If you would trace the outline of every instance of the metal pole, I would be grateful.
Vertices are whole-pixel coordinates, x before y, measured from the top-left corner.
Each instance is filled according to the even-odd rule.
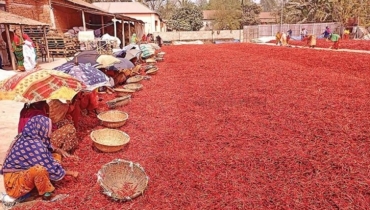
[[[284,7],[284,0],[282,0],[281,13],[280,18],[281,16],[280,25],[280,32],[282,32],[283,17]]]

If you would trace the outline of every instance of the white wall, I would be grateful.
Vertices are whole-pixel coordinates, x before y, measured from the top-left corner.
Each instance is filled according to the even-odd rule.
[[[158,15],[154,14],[129,14],[131,15],[126,15],[135,19],[143,21],[145,24],[145,33],[147,34],[149,33],[160,32],[162,31],[160,25],[160,21]],[[155,25],[155,21],[157,21],[157,25]]]

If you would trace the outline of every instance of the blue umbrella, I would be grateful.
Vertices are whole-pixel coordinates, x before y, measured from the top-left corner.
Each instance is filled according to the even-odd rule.
[[[68,74],[84,83],[87,87],[86,89],[89,90],[93,90],[99,87],[104,86],[112,86],[110,82],[109,83],[109,78],[101,71],[91,66],[91,64],[86,64],[80,63],[77,65],[73,63],[66,63],[54,69],[55,70],[63,72]]]
[[[124,69],[129,69],[134,67],[134,64],[129,60],[125,58],[119,58],[118,56],[118,58],[121,62],[117,64],[115,64],[112,66],[108,68],[108,70],[112,70],[116,71]]]

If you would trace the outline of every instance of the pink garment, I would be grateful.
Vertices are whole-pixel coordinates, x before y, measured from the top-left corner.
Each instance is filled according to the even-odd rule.
[[[20,114],[20,118],[18,126],[18,133],[21,133],[24,127],[30,118],[34,117],[35,116],[40,115],[48,117],[44,110],[31,109],[23,108]]]

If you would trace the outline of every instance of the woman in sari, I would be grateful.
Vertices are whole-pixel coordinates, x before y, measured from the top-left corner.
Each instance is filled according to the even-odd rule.
[[[4,177],[4,184],[8,199],[8,201],[13,199],[13,201],[24,196],[36,188],[39,194],[43,199],[48,200],[52,198],[52,192],[56,189],[51,182],[59,181],[67,175],[75,177],[78,177],[78,172],[72,171],[66,171],[61,164],[61,157],[67,157],[70,155],[61,149],[54,149],[50,143],[51,127],[51,122],[50,118],[44,116],[38,115],[29,120],[22,131],[12,143],[8,151],[2,168],[0,172]]]
[[[36,52],[35,45],[27,34],[22,34],[21,30],[19,28],[14,30],[14,35],[12,43],[13,50],[17,60],[18,71],[25,71],[24,64],[23,45],[24,45],[26,40],[30,42],[32,45],[32,50],[34,50],[36,55]],[[35,62],[37,58],[35,55]]]
[[[15,29],[14,32],[15,33],[14,36],[12,44],[13,50],[17,60],[17,64],[18,68],[17,70],[24,71],[25,69],[23,63],[24,62],[23,51],[24,38],[23,37],[20,29]]]

